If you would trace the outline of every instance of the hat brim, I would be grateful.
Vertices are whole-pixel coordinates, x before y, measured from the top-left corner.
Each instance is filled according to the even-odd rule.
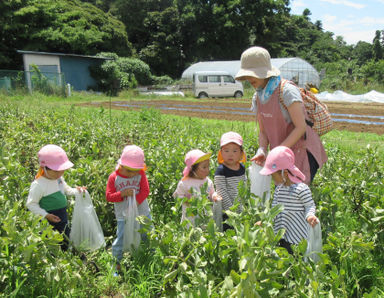
[[[239,141],[233,140],[228,140],[224,141],[220,143],[220,147],[222,147],[228,144],[233,143],[238,145],[242,147],[243,144]]]
[[[61,171],[66,170],[74,166],[74,164],[68,160],[64,163],[59,165],[60,166],[53,167],[49,167],[49,169],[56,171]]]
[[[237,74],[235,78],[237,80],[245,80],[246,77],[252,77],[260,79],[265,79],[274,76],[276,76],[280,75],[280,70],[279,70],[273,66],[271,70],[267,70],[264,68],[258,68],[244,69],[240,69]]]
[[[294,164],[292,167],[288,169],[292,174],[288,173],[288,176],[290,180],[294,183],[301,183],[305,181],[306,177]]]
[[[192,165],[194,165],[206,160],[209,160],[212,154],[213,153],[207,153],[205,154],[196,160]]]
[[[145,169],[146,165],[144,163],[143,165],[138,167],[130,165],[127,165],[121,162],[121,159],[119,159],[118,162],[118,164],[127,168],[128,168],[133,171],[138,171],[144,169]]]
[[[269,169],[264,167],[260,170],[259,174],[264,175],[270,175],[279,170],[271,171],[273,170]]]

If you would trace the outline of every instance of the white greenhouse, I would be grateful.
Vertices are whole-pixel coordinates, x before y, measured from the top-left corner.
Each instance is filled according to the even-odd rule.
[[[291,80],[297,83],[300,87],[304,87],[306,83],[310,83],[315,85],[315,86],[319,87],[320,83],[320,79],[319,74],[315,68],[311,64],[304,60],[295,56],[294,58],[272,58],[271,61],[273,66],[277,68],[281,71],[281,76],[286,79]],[[193,74],[198,71],[225,71],[230,73],[234,78],[240,68],[240,60],[234,60],[232,61],[217,61],[199,62],[192,65],[185,70],[182,74],[182,79],[187,79],[192,80]]]

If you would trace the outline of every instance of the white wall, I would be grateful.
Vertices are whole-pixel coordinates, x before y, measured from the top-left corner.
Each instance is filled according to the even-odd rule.
[[[23,54],[24,68],[25,71],[30,71],[29,67],[31,64],[40,65],[57,65],[58,67],[58,72],[60,72],[60,60],[58,56],[45,55],[27,54]]]
[[[58,72],[60,73],[60,60],[58,56],[46,55],[30,54],[26,54],[24,53],[23,55],[24,69],[26,73],[26,76],[28,88],[31,93],[32,89],[30,72],[30,65],[33,64],[38,66],[41,65],[57,65]]]

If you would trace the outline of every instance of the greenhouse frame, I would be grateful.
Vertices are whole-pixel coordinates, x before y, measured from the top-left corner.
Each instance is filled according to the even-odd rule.
[[[280,70],[282,77],[295,82],[298,86],[303,87],[308,83],[312,84],[319,87],[320,83],[320,77],[318,72],[309,62],[297,57],[293,57],[291,58],[272,58],[271,62],[273,66]],[[199,62],[192,65],[185,70],[182,74],[182,79],[192,80],[193,74],[198,71],[225,71],[235,77],[240,68],[240,60],[234,60],[230,61],[215,61]]]

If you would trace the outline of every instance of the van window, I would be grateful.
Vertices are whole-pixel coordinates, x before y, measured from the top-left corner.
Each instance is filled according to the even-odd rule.
[[[221,79],[219,75],[213,75],[209,76],[209,82],[216,83],[220,83],[221,81]]]
[[[204,83],[208,82],[207,77],[208,76],[200,75],[198,77],[199,82],[203,82]]]
[[[224,77],[223,75],[223,81],[226,83],[235,83],[235,79],[234,81],[233,77],[225,75]]]

